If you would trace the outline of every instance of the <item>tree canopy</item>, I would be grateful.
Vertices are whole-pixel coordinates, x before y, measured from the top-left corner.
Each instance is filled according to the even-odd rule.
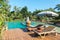
[[[28,7],[27,6],[24,6],[24,7],[17,7],[17,6],[14,6],[14,8],[13,8],[14,10],[13,11],[10,11],[11,8],[11,5],[8,4],[9,1],[8,0],[0,0],[0,14],[2,14],[8,22],[8,20],[15,20],[15,19],[26,19],[26,17],[28,17],[29,16],[31,19],[36,19],[39,18],[39,17],[36,16],[39,13],[43,11],[52,11],[52,12],[55,12],[58,13],[60,15],[60,11],[59,10],[60,10],[60,4],[57,4],[56,7],[53,8],[48,8],[48,9],[41,10],[41,9],[38,10],[37,8],[35,11],[32,12],[28,10]],[[55,11],[58,10],[59,12]],[[41,20],[42,18],[40,17]],[[55,9],[57,9],[55,10]]]

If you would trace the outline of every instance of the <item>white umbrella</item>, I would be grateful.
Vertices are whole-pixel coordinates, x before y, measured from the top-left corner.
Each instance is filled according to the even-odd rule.
[[[38,13],[37,16],[47,16],[45,15],[50,16],[60,16],[58,14],[50,11],[43,11],[45,12]]]

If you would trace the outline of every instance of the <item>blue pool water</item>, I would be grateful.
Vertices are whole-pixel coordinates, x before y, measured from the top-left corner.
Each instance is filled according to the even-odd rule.
[[[6,24],[7,27],[8,27],[8,30],[10,30],[10,29],[16,29],[16,28],[25,29],[27,26],[26,26],[26,22],[6,22],[5,24]],[[46,25],[45,23],[41,23],[41,22],[31,22],[32,27],[34,27],[37,26],[38,24],[43,24]],[[56,31],[60,33],[60,27],[56,27],[57,30]],[[53,26],[53,25],[50,25]],[[47,24],[47,25],[49,25]]]
[[[21,28],[22,29],[26,28],[26,25],[24,25],[20,22],[7,22],[6,24],[9,30],[10,29]]]
[[[26,22],[6,22],[6,24],[8,28],[8,29],[12,29],[19,28],[24,29],[28,26],[26,26]],[[35,22],[31,22],[32,27],[34,27],[39,24]]]

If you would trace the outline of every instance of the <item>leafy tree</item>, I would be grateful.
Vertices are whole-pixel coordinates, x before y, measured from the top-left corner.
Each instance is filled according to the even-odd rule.
[[[6,21],[7,14],[8,14],[10,10],[9,11],[10,6],[8,6],[8,0],[0,0],[0,34],[3,27],[5,19]]]
[[[41,10],[37,10],[37,8],[34,12],[33,10],[32,16],[33,20],[35,20],[42,19],[36,15],[41,12],[43,11]]]
[[[39,10],[35,9],[37,10],[33,11],[33,15],[36,15],[42,11],[43,10]]]
[[[21,20],[22,19],[22,15],[20,11],[21,11],[20,7],[14,6],[14,10],[10,12],[8,16],[12,19],[10,20],[20,19]]]
[[[55,12],[59,14],[59,16],[54,18],[56,20],[60,20],[60,4],[57,4],[55,8],[54,9],[58,10]]]
[[[20,12],[23,16],[23,18],[25,18],[30,15],[31,12],[29,12],[27,7],[26,6],[22,8]]]
[[[42,11],[50,11],[54,12],[56,11],[52,8],[47,8],[49,9],[45,9]]]
[[[58,9],[56,10],[60,11],[60,4],[57,4],[55,8],[53,9]]]
[[[5,19],[6,20],[8,16],[6,15],[9,14],[10,10],[10,5],[8,5],[8,0],[3,0],[1,1],[0,2],[1,2],[0,7],[0,14],[2,14],[2,15]]]

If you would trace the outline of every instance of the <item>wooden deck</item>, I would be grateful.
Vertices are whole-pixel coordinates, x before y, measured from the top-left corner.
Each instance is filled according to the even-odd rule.
[[[43,38],[39,37],[41,36],[35,35],[33,33],[29,32],[23,32],[22,30],[18,29],[13,29],[15,30],[10,30],[4,31],[2,38],[2,40],[60,40],[60,34],[56,35],[58,36],[49,35]]]
[[[26,33],[24,32],[20,29],[11,29],[13,30],[8,30],[4,31],[3,35],[2,36],[2,40],[30,40],[31,39],[32,40],[31,36],[30,36]]]

